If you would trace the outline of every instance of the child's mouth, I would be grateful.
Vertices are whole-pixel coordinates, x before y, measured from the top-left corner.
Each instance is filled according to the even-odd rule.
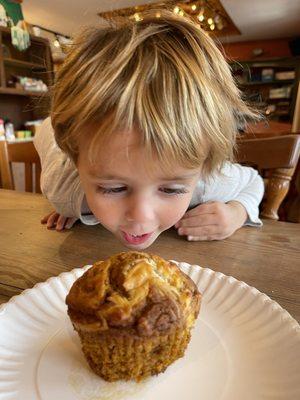
[[[152,232],[140,235],[135,235],[122,231],[123,236],[126,242],[130,244],[137,244],[135,245],[141,244],[145,242],[149,239],[152,234]]]

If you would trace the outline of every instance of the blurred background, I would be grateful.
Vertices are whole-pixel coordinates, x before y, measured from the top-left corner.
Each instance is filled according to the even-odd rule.
[[[265,131],[277,134],[299,130],[300,111],[296,107],[300,73],[300,0],[222,0],[174,1],[156,2],[144,0],[75,0],[71,2],[66,0],[0,0],[0,139],[8,141],[32,141],[35,131],[49,112],[50,97],[49,90],[55,78],[55,73],[62,64],[73,36],[84,26],[104,26],[110,18],[128,18],[138,23],[143,17],[143,13],[150,8],[168,8],[178,15],[189,15],[222,47],[236,81],[246,100],[260,110],[266,118],[260,124],[241,126],[239,130],[252,133]],[[15,189],[24,190],[21,167],[14,165]],[[156,17],[161,18],[158,10]]]

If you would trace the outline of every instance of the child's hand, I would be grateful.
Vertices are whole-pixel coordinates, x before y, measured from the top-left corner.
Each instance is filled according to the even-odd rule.
[[[54,228],[58,231],[61,231],[65,229],[70,229],[74,224],[77,220],[77,218],[65,217],[61,215],[54,211],[49,214],[45,216],[41,219],[41,223],[46,225],[47,229],[51,229]]]
[[[231,201],[227,203],[217,202],[204,203],[186,212],[182,219],[175,224],[175,226],[178,230],[178,235],[186,235],[188,240],[195,241],[218,240],[224,239],[230,236],[245,223],[247,216],[246,210],[242,204],[236,201]]]

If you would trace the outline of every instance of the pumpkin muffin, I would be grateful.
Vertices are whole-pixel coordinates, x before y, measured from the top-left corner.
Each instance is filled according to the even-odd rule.
[[[183,356],[190,339],[192,328],[199,312],[201,296],[194,282],[173,263],[157,256],[135,251],[117,254],[104,261],[97,262],[74,283],[66,299],[70,319],[81,340],[83,352],[92,370],[107,381],[125,380],[134,379],[138,381],[148,376],[157,374],[164,371],[174,361]]]

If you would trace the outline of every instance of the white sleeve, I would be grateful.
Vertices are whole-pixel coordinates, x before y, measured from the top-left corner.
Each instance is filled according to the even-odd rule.
[[[248,218],[244,225],[259,226],[263,224],[259,218],[259,205],[263,197],[264,191],[264,184],[262,179],[255,169],[237,164],[226,163],[220,173],[213,176],[205,183],[204,187],[203,202],[214,201],[221,201],[225,203],[232,201],[237,201],[243,205],[247,212]]]
[[[84,201],[84,194],[76,167],[69,157],[59,148],[55,140],[54,133],[50,118],[47,118],[37,131],[34,140],[34,144],[40,156],[42,170],[41,177],[41,189],[46,198],[50,201],[58,213],[66,217],[74,217],[84,219],[81,211]],[[92,223],[87,221],[82,221],[85,223]]]

